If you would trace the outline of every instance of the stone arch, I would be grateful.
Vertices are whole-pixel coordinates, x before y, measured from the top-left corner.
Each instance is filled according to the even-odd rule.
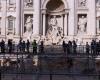
[[[60,0],[51,0],[47,3],[46,7],[47,11],[53,12],[51,11],[55,12],[56,11],[57,12],[62,11],[66,8],[65,7],[64,3]],[[51,7],[51,5],[52,5],[52,6]]]
[[[47,40],[47,43],[49,40],[49,43],[59,44],[62,39],[62,37],[67,35],[67,29],[68,25],[67,27],[68,18],[69,8],[68,4],[66,0],[45,0],[43,4],[42,5],[42,21],[43,19],[42,24],[43,22],[42,29],[43,27],[42,31],[43,37],[44,35]]]
[[[43,2],[42,9],[46,9],[46,6],[50,0],[47,0]],[[69,8],[68,3],[66,0],[61,0],[64,4],[65,5],[65,9],[68,9]]]

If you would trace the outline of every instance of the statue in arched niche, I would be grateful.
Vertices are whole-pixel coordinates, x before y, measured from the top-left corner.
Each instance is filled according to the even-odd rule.
[[[54,17],[50,19],[49,24],[48,22],[49,27],[47,31],[47,37],[48,39],[52,39],[53,44],[54,43],[58,42],[58,38],[61,38],[62,36],[62,28],[58,26],[58,22],[56,16],[52,16]]]
[[[78,26],[78,32],[82,33],[86,32],[87,22],[87,18],[84,17],[86,16],[83,16],[79,18],[78,24],[79,28]]]
[[[33,24],[33,20],[31,16],[28,16],[26,20],[25,25],[26,30],[24,34],[25,34],[26,37],[27,35],[30,36],[32,35],[33,29],[32,30]]]

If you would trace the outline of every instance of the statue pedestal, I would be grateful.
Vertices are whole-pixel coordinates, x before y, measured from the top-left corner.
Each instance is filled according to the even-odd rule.
[[[29,31],[25,32],[23,36],[25,39],[26,41],[26,39],[31,40],[32,36],[32,32],[27,32]]]

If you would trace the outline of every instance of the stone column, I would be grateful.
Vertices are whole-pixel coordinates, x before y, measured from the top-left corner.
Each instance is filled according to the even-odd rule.
[[[74,33],[75,27],[75,0],[70,0],[70,7],[69,16],[68,27],[69,25],[68,30],[68,35],[70,36],[74,36],[75,31]]]
[[[64,14],[60,15],[61,19],[61,25],[62,27],[60,28],[64,29],[64,15],[62,15]],[[64,35],[64,32],[63,33]]]
[[[33,6],[34,4],[34,17],[33,30],[33,35],[36,36],[34,35],[39,35],[39,31],[40,23],[40,0],[33,0],[34,2]]]
[[[95,0],[88,0],[88,8],[89,10],[87,18],[88,16],[88,20],[86,21],[88,21],[87,24],[87,31],[88,35],[92,36],[96,35],[96,5]]]
[[[45,36],[46,31],[46,27],[45,29],[46,25],[46,14],[43,14],[43,36]]]
[[[21,26],[21,20],[20,22],[21,18],[21,14],[20,7],[21,0],[16,0],[16,25],[15,30],[16,28],[15,33],[17,35],[19,35]]]
[[[64,36],[67,36],[67,26],[68,28],[67,24],[68,24],[67,18],[67,14],[65,14],[64,23]]]
[[[21,18],[20,23],[21,23],[20,26],[21,24],[20,31],[20,37],[22,38],[23,37],[24,29],[24,0],[19,0],[21,1],[20,5],[21,3],[20,8],[20,20]]]
[[[99,19],[97,19],[96,23],[97,21],[97,32],[99,32]]]
[[[7,33],[6,32],[7,27],[6,29],[6,23],[7,11],[7,0],[1,0],[2,4],[1,3],[2,8],[1,9],[2,13],[1,24],[2,25],[1,28],[1,35],[3,35],[4,36],[5,34],[5,38]]]

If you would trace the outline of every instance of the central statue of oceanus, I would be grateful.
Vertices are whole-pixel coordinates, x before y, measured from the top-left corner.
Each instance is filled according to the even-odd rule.
[[[53,18],[51,18],[48,24],[49,24],[49,27],[47,33],[47,38],[50,40],[52,40],[52,43],[58,43],[62,36],[62,28],[58,26],[58,22],[57,21],[56,16],[53,16]]]

